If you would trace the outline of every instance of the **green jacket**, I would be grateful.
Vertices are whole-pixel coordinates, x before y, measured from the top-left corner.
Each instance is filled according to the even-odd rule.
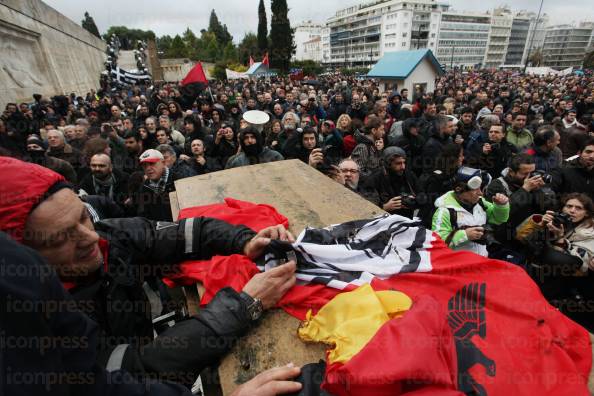
[[[471,213],[464,208],[457,200],[453,191],[450,191],[438,198],[435,202],[437,209],[433,216],[432,225],[432,229],[445,241],[454,229],[450,219],[450,209],[456,210],[457,219],[457,227],[466,226],[485,226],[487,223],[497,225],[504,223],[508,220],[510,208],[509,204],[503,205],[498,205],[481,198],[482,204],[478,203],[473,207],[473,212]],[[469,250],[486,257],[487,253],[486,246],[469,240],[464,230],[459,230],[454,233],[449,246],[455,250]]]
[[[522,129],[519,133],[515,132],[511,126],[508,126],[506,133],[506,140],[520,150],[532,145],[533,141],[533,136],[531,132],[527,129]]]

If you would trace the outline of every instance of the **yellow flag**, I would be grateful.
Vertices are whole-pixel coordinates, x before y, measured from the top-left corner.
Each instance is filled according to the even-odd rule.
[[[353,291],[339,294],[320,309],[316,315],[312,317],[310,309],[307,315],[306,320],[299,329],[299,337],[305,341],[326,343],[333,348],[329,354],[329,363],[339,362],[344,363],[359,352],[371,339],[383,324],[393,318],[402,316],[412,306],[412,300],[403,293],[395,291],[382,291],[376,292],[368,283]]]

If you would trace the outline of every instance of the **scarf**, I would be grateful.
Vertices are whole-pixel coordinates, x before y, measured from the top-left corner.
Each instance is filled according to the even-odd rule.
[[[156,181],[149,180],[146,186],[153,191],[158,194],[160,194],[164,192],[167,184],[167,182],[169,175],[170,170],[166,167],[164,172],[160,179],[159,180],[155,182]]]
[[[104,180],[98,178],[93,175],[92,178],[94,190],[95,194],[104,196],[108,197],[113,200],[113,187],[115,183],[115,178],[112,173],[109,177]]]

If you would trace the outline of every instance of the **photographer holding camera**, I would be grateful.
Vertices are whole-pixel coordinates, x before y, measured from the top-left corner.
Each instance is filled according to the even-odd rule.
[[[424,195],[417,197],[420,189],[418,180],[415,174],[407,169],[407,158],[406,153],[402,148],[393,146],[386,148],[383,152],[383,166],[371,175],[364,188],[364,196],[369,200],[386,211],[392,214],[396,214],[410,218],[414,217],[414,212],[421,204],[418,200],[423,200]]]
[[[545,297],[555,306],[557,302],[566,301],[572,301],[574,308],[568,310],[566,304],[560,304],[558,308],[576,321],[592,331],[594,322],[588,312],[581,309],[575,309],[576,304],[581,304],[594,298],[593,290],[591,286],[592,272],[594,268],[594,204],[589,197],[581,193],[572,193],[564,197],[561,212],[548,211],[543,215],[533,215],[518,227],[517,235],[529,248],[532,254],[531,265],[528,270],[532,277],[539,285]]]
[[[486,232],[489,224],[498,225],[504,223],[508,220],[510,207],[507,196],[503,194],[495,194],[490,202],[483,198],[483,189],[490,180],[490,175],[480,170],[462,166],[457,172],[454,185],[454,190],[447,193],[438,198],[435,203],[437,209],[433,217],[432,230],[439,234],[448,246],[455,250],[467,250],[486,257],[488,254],[486,245],[494,240],[493,236]]]

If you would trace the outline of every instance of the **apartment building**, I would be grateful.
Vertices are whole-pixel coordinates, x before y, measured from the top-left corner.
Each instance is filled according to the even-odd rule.
[[[455,66],[468,67],[472,67],[483,64],[489,39],[489,35],[491,22],[491,17],[487,14],[474,14],[448,11],[441,14],[441,21],[439,29],[436,57],[441,64],[449,68]]]
[[[321,23],[314,23],[311,21],[306,21],[295,26],[294,39],[294,44],[297,48],[293,57],[294,60],[305,60],[309,59],[319,61],[321,61],[321,55],[316,59],[311,59],[310,57],[312,52],[311,41],[317,38],[320,38],[324,27]]]
[[[576,27],[569,25],[562,25],[552,26],[547,29],[543,46],[543,65],[558,69],[564,69],[570,67],[581,67],[587,50],[590,45],[592,39],[593,27],[592,23],[583,22]]]
[[[436,51],[441,12],[449,6],[440,4],[433,0],[384,0],[371,3],[361,4],[337,11],[335,15],[327,20],[327,26],[330,30],[329,38],[330,42],[329,64],[333,66],[368,66],[374,63],[386,52],[426,48]]]

